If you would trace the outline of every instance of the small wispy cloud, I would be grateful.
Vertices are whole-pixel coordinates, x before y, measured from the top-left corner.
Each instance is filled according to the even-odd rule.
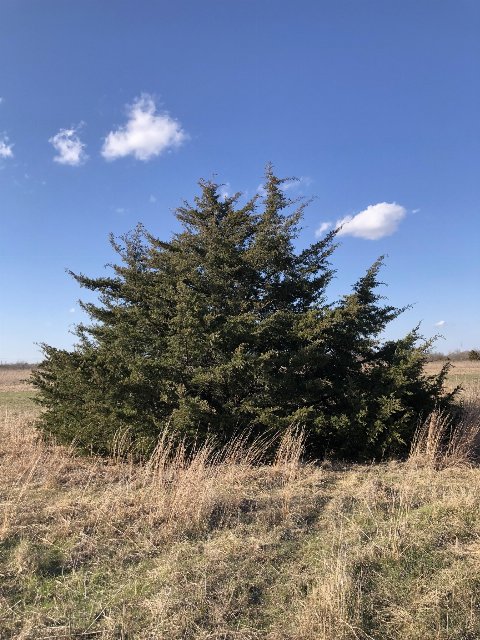
[[[147,161],[169,149],[179,147],[188,137],[178,121],[165,112],[157,114],[155,102],[149,94],[143,94],[127,109],[128,119],[127,124],[115,131],[111,131],[105,139],[101,153],[105,159],[110,160],[132,155],[138,160]]]
[[[222,199],[225,200],[231,195],[231,187],[229,182],[228,182],[221,185],[220,184],[219,190],[219,194]]]
[[[49,141],[57,152],[53,159],[56,163],[72,166],[79,166],[85,163],[88,157],[85,151],[85,144],[81,142],[77,132],[82,125],[76,128],[62,129],[55,135]]]
[[[122,214],[126,212],[126,209],[122,207],[117,207],[115,210],[116,213],[118,214]]]
[[[71,307],[69,310],[70,315],[71,314],[75,313],[76,310],[75,307]]]
[[[440,320],[434,324],[436,325],[434,326],[440,327],[444,326],[446,323],[446,321],[444,320]]]
[[[157,199],[153,194],[149,196],[149,201],[152,205],[153,204],[157,202]]]
[[[373,205],[369,205],[366,209],[353,216],[347,216],[337,222],[336,226],[339,230],[338,235],[350,235],[364,239],[375,240],[391,235],[396,231],[401,221],[406,215],[406,209],[401,205],[394,203],[381,202]]]
[[[4,101],[4,98],[0,96],[0,103],[1,105]]]
[[[310,177],[306,176],[301,176],[300,178],[286,181],[280,187],[281,190],[285,192],[291,190],[299,189],[303,187],[309,187],[313,181]]]
[[[317,238],[322,236],[327,231],[332,228],[333,224],[334,223],[327,221],[329,222],[322,222],[315,232],[315,235]]]
[[[279,186],[280,190],[284,192],[300,190],[304,187],[308,187],[314,182],[311,178],[307,176],[303,176],[298,179],[294,178],[283,183]],[[262,197],[266,196],[267,192],[265,188],[264,183],[260,183],[257,187],[256,192],[258,194]]]
[[[413,215],[414,214],[419,213],[421,209],[420,208],[416,208],[412,210]]]
[[[1,137],[0,138],[0,158],[9,158],[13,157],[13,145],[9,144],[9,140],[7,136],[5,135]]]
[[[266,191],[263,183],[260,183],[257,188],[256,191],[256,193],[260,195],[261,197],[265,197],[267,193]]]

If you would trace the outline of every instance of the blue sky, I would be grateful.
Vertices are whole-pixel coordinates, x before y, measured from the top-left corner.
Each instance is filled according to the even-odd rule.
[[[332,261],[339,272],[330,292],[333,298],[343,293],[381,253],[388,255],[383,273],[388,300],[397,306],[414,305],[388,330],[391,336],[401,335],[420,321],[423,335],[444,334],[436,347],[443,351],[479,347],[480,211],[480,74],[480,3],[476,0],[296,0],[121,1],[3,0],[0,4],[0,361],[39,360],[38,341],[69,348],[75,340],[69,331],[81,317],[76,300],[87,298],[64,269],[100,276],[113,257],[108,242],[108,232],[125,233],[141,220],[151,232],[167,239],[178,228],[173,210],[198,192],[197,179],[215,177],[228,190],[255,193],[268,160],[274,163],[278,175],[301,178],[288,192],[316,198],[307,210],[299,244],[313,242],[320,229],[345,221],[341,244]]]

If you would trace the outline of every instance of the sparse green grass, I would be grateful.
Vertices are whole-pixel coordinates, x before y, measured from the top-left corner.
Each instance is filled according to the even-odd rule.
[[[255,464],[255,451],[236,443],[216,465],[209,450],[200,450],[192,461],[180,452],[169,454],[166,441],[148,465],[76,457],[71,450],[39,442],[31,425],[34,411],[9,408],[0,429],[0,639],[85,638],[156,640],[371,640],[475,640],[480,638],[480,468],[445,463],[439,470],[416,456],[408,463],[391,462],[377,465],[304,464],[299,461],[299,443],[293,434],[286,440],[276,463],[267,467]],[[4,389],[3,393],[29,393],[27,388]]]
[[[32,410],[35,408],[34,397],[35,393],[31,391],[0,391],[0,411],[7,409],[11,411],[19,411]]]
[[[34,410],[36,406],[33,399],[36,392],[28,383],[28,379],[30,374],[30,370],[23,368],[4,368],[0,367],[0,414],[6,410],[11,412],[26,411],[30,411]]]

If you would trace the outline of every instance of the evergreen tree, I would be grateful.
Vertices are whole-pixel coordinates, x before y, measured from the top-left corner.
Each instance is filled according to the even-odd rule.
[[[438,377],[427,377],[422,370],[429,344],[421,344],[416,330],[399,341],[381,342],[382,330],[404,310],[382,305],[377,290],[381,259],[355,284],[352,293],[334,304],[327,304],[326,291],[333,274],[329,259],[335,247],[335,231],[298,253],[294,246],[305,204],[287,199],[280,180],[268,166],[262,202],[257,197],[239,207],[240,194],[222,199],[217,184],[201,181],[201,195],[176,211],[183,230],[165,243],[139,225],[134,232],[111,242],[120,259],[110,277],[91,278],[81,274],[71,274],[80,285],[97,293],[98,302],[81,305],[92,321],[77,327],[78,343],[71,352],[44,345],[45,359],[32,376],[44,410],[39,421],[40,428],[63,442],[75,442],[81,449],[108,455],[118,439],[129,440],[138,455],[149,453],[165,428],[190,442],[213,435],[221,442],[246,429],[253,436],[295,424],[305,429],[312,454],[331,453],[351,458],[370,458],[405,452],[421,414],[427,414],[435,405],[452,401],[442,390],[446,368]]]

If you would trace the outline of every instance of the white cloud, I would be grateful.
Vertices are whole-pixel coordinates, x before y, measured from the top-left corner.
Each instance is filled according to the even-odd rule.
[[[441,320],[437,322],[436,321],[435,326],[440,327],[445,325],[446,323],[446,321],[445,320]]]
[[[417,209],[413,209],[412,212],[414,214],[418,213],[418,211],[419,213],[421,209],[419,208],[415,208]]]
[[[392,235],[397,229],[401,221],[406,216],[406,209],[399,204],[382,202],[373,205],[369,205],[366,209],[353,216],[347,216],[337,222],[336,227],[340,229],[338,235],[350,235],[371,240],[376,240],[386,236]]]
[[[76,309],[73,307],[72,306],[69,310],[69,313],[73,314],[74,312],[75,314]]]
[[[8,137],[6,136],[2,136],[4,137],[0,137],[0,158],[9,158],[13,157],[13,145],[9,144],[8,143]]]
[[[168,149],[180,146],[187,139],[187,135],[183,130],[179,122],[172,118],[166,113],[156,113],[156,106],[152,96],[144,94],[127,109],[129,118],[126,125],[115,131],[111,131],[106,138],[102,150],[103,157],[110,160],[132,155],[138,160],[147,161]]]
[[[2,97],[0,97],[0,103],[1,105],[4,101],[4,98]]]
[[[56,135],[49,139],[49,141],[56,150],[57,154],[53,159],[56,163],[72,166],[80,166],[89,158],[85,152],[85,144],[81,142],[77,133],[77,129],[73,128],[70,129],[61,129]]]
[[[322,222],[319,227],[316,229],[315,234],[316,237],[320,237],[333,226],[331,222]]]

